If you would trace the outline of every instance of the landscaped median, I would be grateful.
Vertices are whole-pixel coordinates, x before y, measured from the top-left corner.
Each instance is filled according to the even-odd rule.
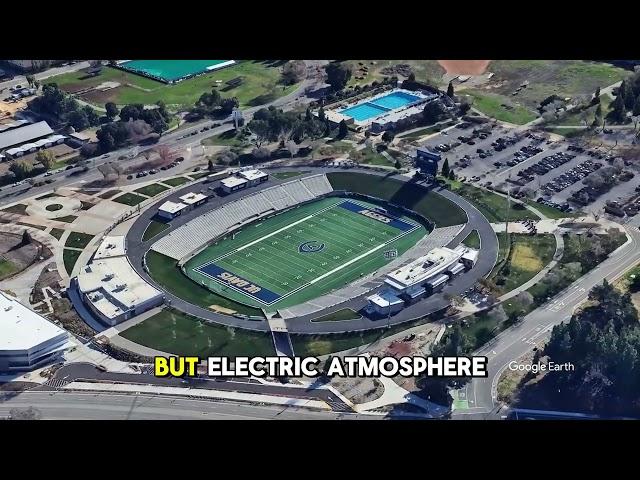
[[[155,221],[151,221],[145,230],[142,239],[144,242],[154,237],[166,229],[170,226],[168,224]]]
[[[144,195],[148,197],[153,197],[169,189],[163,185],[155,183],[157,184],[151,184],[134,190],[134,192]]]
[[[138,195],[134,193],[126,193],[119,196],[112,200],[115,202],[131,206],[135,206],[142,202],[146,200],[146,198],[142,196]]]

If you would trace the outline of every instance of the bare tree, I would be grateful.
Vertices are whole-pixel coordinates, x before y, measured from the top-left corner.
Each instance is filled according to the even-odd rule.
[[[159,145],[155,150],[159,157],[163,165],[166,165],[172,162],[175,158],[175,152],[167,145]]]

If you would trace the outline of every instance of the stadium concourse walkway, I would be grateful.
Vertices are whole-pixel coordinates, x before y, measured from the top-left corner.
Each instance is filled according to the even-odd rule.
[[[414,320],[447,307],[450,303],[444,298],[444,294],[457,295],[472,287],[478,280],[489,274],[497,259],[498,243],[496,235],[487,219],[470,203],[463,198],[445,189],[435,189],[436,192],[459,206],[466,212],[468,220],[462,229],[446,246],[455,247],[474,230],[478,231],[482,247],[482,251],[474,268],[452,280],[443,293],[434,295],[404,309],[389,319],[385,318],[377,320],[364,317],[355,320],[322,322],[313,322],[314,319],[332,312],[347,308],[357,311],[365,307],[367,293],[312,314],[286,319],[286,323],[289,333],[310,334],[335,333],[379,328]],[[220,314],[185,301],[162,288],[146,273],[142,263],[144,255],[156,241],[194,218],[244,196],[254,194],[263,189],[292,180],[288,179],[279,180],[270,175],[269,181],[245,191],[224,197],[213,197],[205,204],[173,220],[168,228],[155,237],[145,242],[141,240],[145,230],[161,203],[168,200],[176,202],[180,196],[192,191],[206,191],[208,186],[204,180],[178,189],[151,206],[141,214],[131,227],[126,237],[127,256],[136,272],[146,281],[164,291],[172,307],[191,315],[222,325],[259,331],[270,332],[267,320],[251,320]],[[380,172],[360,167],[348,171],[358,171],[372,175],[388,177],[405,182],[411,182],[411,178],[399,174],[391,175],[387,172]],[[338,168],[313,167],[306,165],[297,168],[311,171],[296,178],[325,173],[346,171]],[[275,171],[290,171],[297,167],[282,167],[278,169],[262,168],[271,173]]]

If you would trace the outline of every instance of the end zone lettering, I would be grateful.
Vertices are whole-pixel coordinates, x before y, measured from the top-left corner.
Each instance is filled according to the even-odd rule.
[[[393,220],[383,215],[367,209],[363,209],[358,212],[358,213],[384,223],[389,223]]]
[[[193,377],[197,376],[197,366],[200,361],[200,357],[164,357],[158,356],[154,358],[154,375],[158,377],[166,377],[170,376],[177,377],[182,377],[186,376]]]
[[[250,282],[228,272],[223,271],[217,275],[217,277],[230,285],[235,286],[242,289],[251,294],[255,294],[261,291],[261,287],[256,286]]]

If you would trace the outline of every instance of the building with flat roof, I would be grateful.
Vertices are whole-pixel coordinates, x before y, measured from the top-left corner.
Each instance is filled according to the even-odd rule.
[[[180,202],[165,201],[159,208],[158,211],[158,216],[164,219],[171,220],[179,216],[188,209],[188,205]]]
[[[70,344],[68,333],[31,310],[10,296],[0,292],[0,372],[4,374],[8,373],[28,371],[36,369],[58,360]]]
[[[193,209],[197,206],[201,205],[207,201],[208,196],[203,194],[194,192],[189,193],[184,195],[180,197],[181,202],[189,207],[189,209]]]
[[[246,170],[238,172],[239,176],[247,180],[249,187],[254,186],[260,183],[262,183],[268,180],[268,174],[256,169]]]
[[[98,260],[106,258],[110,258],[123,256],[126,254],[125,241],[125,236],[108,236],[104,238],[93,256],[93,260]]]
[[[164,298],[162,293],[144,281],[135,271],[124,256],[96,260],[83,267],[75,279],[83,302],[102,323],[113,326],[140,314],[150,309],[163,304]]]
[[[231,193],[248,187],[248,182],[246,179],[234,176],[232,176],[221,180],[221,189],[226,193]]]

